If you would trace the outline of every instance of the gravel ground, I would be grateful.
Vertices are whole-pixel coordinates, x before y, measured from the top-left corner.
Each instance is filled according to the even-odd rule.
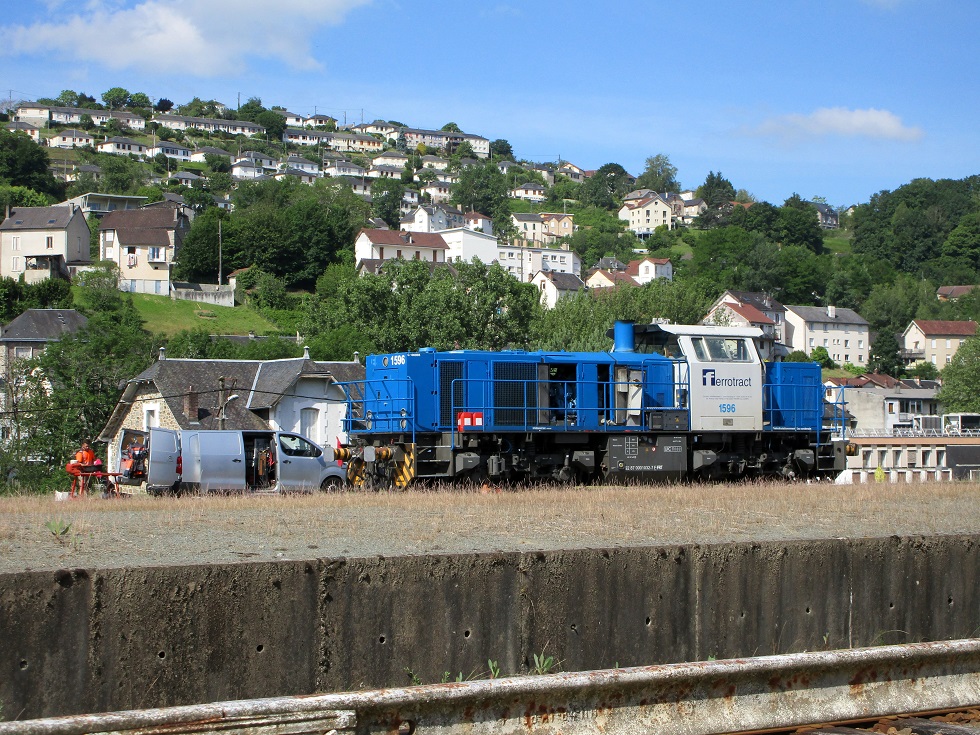
[[[397,493],[294,496],[88,499],[57,502],[50,496],[0,497],[0,573],[68,568],[107,568],[335,557],[355,557],[724,542],[728,541],[980,533],[980,483],[915,483],[903,485],[877,484],[852,486],[781,484],[643,486],[507,491]]]

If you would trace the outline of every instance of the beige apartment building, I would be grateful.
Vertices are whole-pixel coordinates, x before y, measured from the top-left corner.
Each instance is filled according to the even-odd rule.
[[[977,323],[973,321],[926,320],[916,319],[912,321],[903,334],[903,347],[902,356],[905,363],[909,365],[919,362],[928,362],[941,369],[948,364],[964,341],[976,335]]]

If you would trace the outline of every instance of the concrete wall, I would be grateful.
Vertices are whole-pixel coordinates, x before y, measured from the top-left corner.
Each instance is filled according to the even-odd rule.
[[[980,628],[980,537],[944,536],[925,538],[897,538],[408,557],[293,561],[233,565],[20,573],[0,577],[0,699],[6,719],[411,684],[407,669],[425,683],[438,682],[444,674],[483,677],[492,658],[506,675],[533,668],[535,654],[554,657],[565,671],[970,637]]]

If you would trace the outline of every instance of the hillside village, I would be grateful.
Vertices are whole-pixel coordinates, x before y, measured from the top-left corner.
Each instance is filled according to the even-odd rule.
[[[10,112],[5,135],[28,139],[44,156],[55,183],[40,190],[6,176],[6,214],[0,228],[0,277],[32,287],[50,280],[97,284],[105,272],[120,292],[192,300],[207,308],[264,308],[267,314],[301,313],[289,323],[314,352],[289,356],[296,376],[337,369],[348,372],[357,352],[419,348],[535,346],[551,349],[602,348],[595,340],[614,318],[661,319],[759,328],[766,359],[813,359],[838,372],[826,376],[828,401],[842,385],[868,396],[851,414],[852,428],[912,429],[915,417],[942,412],[939,373],[976,334],[978,295],[973,293],[980,251],[977,205],[961,199],[977,182],[936,182],[934,187],[876,195],[877,201],[839,211],[819,198],[809,202],[794,194],[781,206],[756,201],[715,171],[698,187],[682,188],[666,155],[652,156],[637,176],[612,162],[592,171],[568,161],[537,162],[518,159],[507,141],[461,131],[451,123],[436,131],[385,121],[344,125],[326,114],[304,116],[252,100],[237,111],[197,100],[175,111],[171,106],[108,109],[57,104],[54,99],[20,103]],[[473,329],[449,305],[443,317],[460,323],[399,331],[381,323],[439,321],[437,313],[406,317],[405,304],[384,305],[370,295],[375,279],[396,292],[421,278],[423,291],[447,280],[468,291],[478,282],[494,305]],[[2,332],[5,384],[16,384],[19,360],[39,360],[47,346],[87,328],[73,308],[23,310]],[[217,410],[206,391],[193,408],[162,399],[151,368],[124,379],[158,397],[153,407],[117,426],[190,423]],[[945,224],[908,242],[900,217],[918,217],[914,199],[948,208]],[[336,441],[339,424],[323,404],[293,427],[319,441]],[[283,425],[268,408],[243,406],[239,421]],[[212,385],[224,367],[218,366],[187,380]],[[188,358],[214,355],[213,339]],[[296,212],[298,226],[274,221]],[[4,437],[18,432],[8,420]],[[397,319],[378,310],[400,309]]]

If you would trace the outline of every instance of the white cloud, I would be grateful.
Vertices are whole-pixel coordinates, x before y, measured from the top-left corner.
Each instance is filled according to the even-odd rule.
[[[921,139],[924,134],[920,128],[906,126],[899,117],[890,111],[871,108],[854,110],[843,108],[820,108],[808,115],[792,114],[770,119],[748,132],[759,136],[779,138],[788,143],[831,136],[880,140],[915,141]]]
[[[281,0],[272,7],[262,0],[144,0],[125,5],[109,0],[90,0],[83,15],[65,16],[54,21],[15,26],[0,26],[0,56],[63,55],[75,63],[98,62],[113,70],[150,67],[160,73],[175,73],[198,76],[213,76],[246,72],[248,60],[256,57],[279,61],[297,69],[319,68],[319,63],[311,52],[311,40],[323,26],[340,24],[349,11],[372,0]]]

